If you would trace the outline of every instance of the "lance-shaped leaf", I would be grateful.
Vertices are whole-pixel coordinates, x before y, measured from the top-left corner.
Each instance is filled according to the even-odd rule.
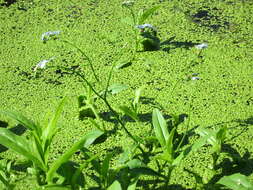
[[[154,109],[153,112],[152,117],[152,121],[154,128],[156,136],[158,140],[162,147],[166,146],[166,142],[169,137],[169,133],[168,131],[166,122],[164,118],[158,109]]]
[[[5,128],[0,128],[0,144],[1,144],[14,151],[20,154],[30,160],[37,166],[41,168],[41,169],[45,171],[46,170],[46,166],[44,164],[41,160],[41,159],[35,156],[34,152],[37,152],[34,150],[32,150],[30,145],[29,141],[24,138],[25,137],[19,136],[17,135]]]
[[[59,167],[64,163],[67,162],[76,151],[84,147],[86,148],[91,144],[100,136],[104,133],[103,132],[99,130],[95,130],[88,133],[77,142],[68,150],[59,158],[51,165],[49,170],[47,174],[46,181],[50,183],[52,182],[54,175]]]
[[[251,181],[245,176],[239,173],[238,173],[228,176],[224,176],[216,183],[221,184],[231,189],[236,190],[253,190],[253,185]]]
[[[28,119],[20,113],[12,111],[4,110],[2,111],[0,111],[0,115],[1,114],[5,115],[15,120],[20,124],[28,129],[32,131],[36,131],[39,136],[41,133],[41,128],[32,121]]]
[[[153,14],[156,10],[160,8],[160,6],[157,6],[150,8],[141,13],[139,13],[140,17],[139,15],[138,21],[138,25],[144,24],[145,20]]]
[[[42,138],[44,145],[45,150],[47,150],[49,145],[51,144],[52,139],[55,134],[57,130],[57,122],[63,109],[64,104],[66,100],[66,98],[64,98],[60,103],[56,110],[56,111],[53,117],[50,121],[48,125],[43,130]]]
[[[115,180],[107,189],[108,190],[122,190],[121,186],[119,182],[120,181]]]
[[[123,113],[124,111],[124,114],[128,116],[132,119],[136,121],[138,121],[138,117],[137,113],[132,110],[128,107],[123,105],[124,106],[119,106],[119,108]]]
[[[108,174],[110,173],[108,173],[109,169],[109,163],[113,155],[112,153],[108,153],[102,163],[101,172],[100,174],[103,182],[106,183],[107,183]]]

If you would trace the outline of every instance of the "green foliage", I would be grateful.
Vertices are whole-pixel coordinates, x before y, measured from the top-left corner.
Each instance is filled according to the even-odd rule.
[[[220,180],[216,183],[221,184],[233,190],[253,190],[253,184],[246,176],[239,173],[237,173],[229,176],[225,176],[220,179]]]
[[[14,175],[12,169],[11,170],[12,162],[13,161],[1,160],[0,161],[0,181],[1,181],[3,185],[3,189],[10,190],[14,188],[15,186],[12,181],[13,175]],[[1,188],[1,184],[0,186]]]
[[[52,144],[53,138],[57,132],[57,121],[58,121],[64,105],[65,99],[63,99],[57,108],[55,113],[51,119],[46,126],[42,127],[34,122],[29,120],[21,114],[19,113],[8,111],[1,111],[1,113],[12,118],[20,123],[25,127],[30,130],[32,135],[28,139],[22,136],[19,136],[15,134],[8,129],[4,128],[0,128],[0,144],[5,146],[21,155],[25,157],[33,163],[34,167],[31,171],[37,176],[37,180],[40,185],[48,183],[51,184],[53,183],[53,179],[56,173],[58,168],[69,160],[74,153],[79,149],[83,147],[87,147],[94,142],[94,140],[104,133],[98,130],[93,131],[85,135],[61,156],[49,166],[48,162],[49,156],[50,145]]]
[[[154,14],[154,12],[160,8],[160,6],[155,6],[153,7],[152,7],[144,11],[142,10],[141,9],[138,13],[138,17],[137,21],[138,20],[137,24],[140,25],[144,24],[147,19]]]
[[[133,101],[130,106],[130,107],[125,105],[121,106],[119,106],[119,108],[124,114],[128,116],[132,119],[136,121],[139,121],[138,114],[138,106],[140,98],[141,92],[141,88],[140,88],[135,91],[135,97]]]
[[[226,138],[227,128],[228,127],[224,126],[217,130],[211,130],[203,128],[198,128],[196,129],[196,133],[197,133],[202,137],[199,141],[199,143],[206,143],[211,145],[212,146],[212,150],[213,163],[213,167],[215,167],[217,161],[222,149],[222,145],[224,142]]]

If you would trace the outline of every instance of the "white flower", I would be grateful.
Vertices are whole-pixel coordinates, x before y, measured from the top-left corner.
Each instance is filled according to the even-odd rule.
[[[41,61],[35,66],[33,70],[36,71],[38,69],[44,69],[45,68],[47,63],[51,61],[51,60],[55,58],[56,57],[51,57],[51,58],[47,60],[43,60]]]
[[[41,37],[42,42],[43,41],[47,41],[50,36],[52,36],[59,35],[61,31],[50,31],[43,33]]]
[[[201,78],[199,77],[192,77],[191,80],[199,80]]]
[[[149,24],[144,24],[142,25],[137,25],[136,28],[141,29],[149,28],[156,31],[156,29],[153,25]]]
[[[122,6],[124,6],[128,7],[133,5],[134,3],[134,1],[124,1],[123,3],[122,1]]]
[[[208,47],[208,44],[206,43],[202,43],[194,46],[196,47],[194,48],[201,49],[199,50],[204,49]]]

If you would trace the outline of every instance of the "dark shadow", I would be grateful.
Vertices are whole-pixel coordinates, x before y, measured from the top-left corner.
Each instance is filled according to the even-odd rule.
[[[24,134],[27,129],[23,126],[20,124],[16,125],[15,127],[9,128],[10,131],[17,135],[20,135]],[[0,127],[8,128],[7,127],[8,125],[9,124],[3,121],[0,121]],[[1,144],[0,145],[0,153],[8,150],[9,149]]]
[[[10,131],[16,134],[16,135],[20,135],[24,134],[27,129],[27,127],[26,129],[23,125],[19,124],[14,127],[10,128]]]
[[[234,173],[240,173],[247,176],[251,175],[253,172],[253,159],[249,157],[251,157],[251,156],[248,150],[241,156],[238,151],[233,148],[228,144],[224,144],[222,148],[222,151],[228,153],[231,159],[227,158],[224,159],[221,163],[217,165],[217,168],[222,168],[222,176],[226,175],[230,175]]]
[[[201,184],[203,185],[203,189],[207,190],[216,189],[221,189],[219,188],[224,186],[216,184],[223,176],[227,176],[231,175],[235,173],[240,173],[247,176],[251,175],[253,172],[253,159],[250,158],[251,156],[247,149],[246,153],[242,156],[240,156],[240,154],[233,148],[228,144],[223,144],[222,148],[222,152],[228,153],[230,157],[228,158],[223,159],[222,162],[217,165],[213,168],[217,171],[221,169],[220,173],[215,175],[211,178],[207,184],[202,184],[202,176],[194,172],[187,169],[183,169],[193,175],[195,179],[197,184]]]
[[[3,121],[0,120],[0,127],[3,128],[7,128],[8,124],[7,122]]]
[[[215,7],[211,8],[205,6],[203,7],[202,7],[196,12],[192,14],[191,15],[190,11],[184,13],[189,21],[199,25],[210,29],[213,31],[217,32],[219,29],[228,27],[230,23],[219,15],[221,15],[221,10]]]
[[[8,7],[13,4],[16,3],[16,0],[5,0],[4,3],[1,3],[0,6],[4,6]]]
[[[175,36],[174,36],[170,38],[169,39],[162,42],[161,42],[160,46],[161,44],[161,50],[164,51],[168,52],[172,49],[180,48],[184,48],[188,50],[189,49],[195,46],[196,45],[200,44],[199,43],[195,43],[190,41],[189,42],[185,41],[186,42],[175,41],[173,40],[177,37]]]
[[[155,98],[141,97],[140,98],[140,103],[147,105],[147,104],[154,108],[157,108],[161,110],[164,110],[164,107],[157,102],[156,103]],[[151,81],[150,83],[152,83]],[[148,82],[147,83],[148,85]]]
[[[238,122],[240,125],[241,126],[249,126],[253,125],[253,117],[249,117],[251,118],[248,118],[244,120],[238,119],[234,121]]]
[[[26,172],[28,167],[32,167],[32,162],[27,160],[27,161],[20,163],[19,163],[12,165],[12,167],[11,168],[16,171],[21,172]]]
[[[65,181],[64,180],[63,185],[68,185],[72,183],[71,180],[73,176],[73,175],[80,166],[80,165],[75,162],[71,161],[67,161],[67,162],[62,164],[57,171],[57,173],[63,177],[64,177]],[[79,186],[84,187],[85,181],[85,179],[83,173],[80,173],[79,177],[78,177],[76,182]]]

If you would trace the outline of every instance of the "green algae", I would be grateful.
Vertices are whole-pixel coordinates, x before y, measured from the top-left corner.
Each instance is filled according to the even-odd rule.
[[[253,65],[252,34],[252,20],[253,6],[251,1],[239,1],[233,2],[226,0],[215,3],[207,1],[191,1],[187,2],[150,0],[146,1],[137,1],[133,9],[137,10],[160,4],[161,8],[148,21],[157,27],[159,37],[163,43],[173,38],[162,46],[160,51],[146,52],[137,52],[137,61],[130,66],[114,72],[111,83],[121,83],[129,86],[129,89],[108,99],[115,106],[129,104],[134,96],[134,89],[143,87],[142,103],[140,107],[140,112],[143,117],[142,124],[138,126],[132,122],[127,122],[128,130],[137,135],[148,135],[152,127],[150,125],[152,109],[157,106],[167,114],[191,114],[190,126],[217,127],[224,125],[228,126],[231,139],[227,143],[233,147],[244,158],[246,167],[227,169],[224,174],[241,172],[252,176],[252,140],[253,88],[252,71]],[[43,32],[61,30],[60,38],[65,39],[75,44],[90,57],[101,80],[105,82],[112,65],[127,59],[134,47],[133,30],[121,20],[129,13],[121,7],[121,0],[105,1],[57,1],[37,1],[19,1],[9,6],[0,5],[0,93],[1,97],[0,108],[20,111],[25,115],[35,120],[40,120],[48,110],[52,110],[63,96],[71,97],[65,109],[61,123],[61,130],[57,136],[52,153],[52,159],[57,157],[92,127],[88,121],[78,121],[78,113],[77,96],[83,93],[81,82],[72,74],[50,69],[41,72],[38,78],[34,76],[33,67],[40,61],[54,56],[58,57],[51,64],[55,66],[82,67],[89,79],[95,81],[87,62],[78,51],[58,40],[49,41],[43,44],[40,38]],[[171,189],[194,188],[195,178],[183,170],[184,167],[202,176],[210,160],[208,150],[204,149],[193,155],[179,168],[172,174]],[[120,131],[109,138],[102,144],[95,145],[92,150],[99,153],[103,156],[112,147],[124,146],[130,143],[125,133]],[[208,48],[203,50],[202,58],[198,58],[198,52],[193,44],[208,42]],[[7,151],[1,153],[1,157],[18,160],[22,158],[11,152]],[[200,81],[187,81],[187,76],[193,73],[199,73]],[[17,189],[21,189],[31,183],[32,179],[18,182]],[[145,178],[140,183],[139,189],[147,189],[152,186],[145,183]],[[98,102],[98,106],[104,114],[108,111],[102,102]],[[114,126],[113,122],[107,121],[106,125],[110,130]],[[80,156],[76,156],[76,160],[81,160]],[[7,120],[1,116],[0,120]],[[9,127],[15,124],[10,122]],[[228,167],[228,162],[223,165]],[[210,179],[212,175],[207,173]]]

